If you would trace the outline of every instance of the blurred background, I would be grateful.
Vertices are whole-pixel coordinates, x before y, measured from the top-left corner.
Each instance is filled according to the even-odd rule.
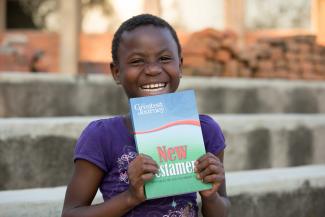
[[[60,216],[65,190],[73,169],[72,156],[74,145],[82,130],[90,121],[128,112],[128,101],[120,87],[115,84],[110,75],[109,64],[111,60],[111,42],[114,32],[122,22],[132,16],[142,13],[151,13],[162,17],[175,27],[182,46],[184,59],[184,75],[179,89],[195,89],[199,113],[209,113],[220,125],[226,137],[225,163],[228,193],[232,204],[230,216],[259,217],[291,216],[300,217],[324,217],[325,209],[325,10],[325,0],[200,0],[0,0],[0,217],[33,216]],[[94,202],[101,201],[99,193]]]
[[[324,49],[315,44],[325,43],[324,20],[323,2],[310,0],[271,1],[261,0],[230,1],[218,0],[205,0],[199,4],[193,0],[184,1],[166,0],[122,0],[118,1],[110,0],[85,0],[68,2],[57,0],[1,0],[0,35],[0,71],[14,71],[64,73],[104,73],[109,74],[107,63],[111,61],[110,50],[112,35],[121,22],[134,15],[147,12],[163,17],[177,29],[181,42],[184,47],[185,64],[188,74],[248,77],[287,77],[291,78],[304,77],[308,79],[319,79],[324,76],[317,72],[324,69],[317,63],[325,60],[317,58],[312,61],[305,61],[298,70],[294,63],[297,58],[295,49],[312,53]],[[215,41],[205,56],[198,55],[199,51],[192,51],[196,45],[194,32],[202,32],[206,41]],[[282,37],[277,46],[271,42],[262,44],[261,39]],[[294,43],[295,39],[288,36],[305,36],[298,45]],[[295,73],[288,74],[288,67],[294,68]],[[283,61],[277,64],[272,62],[277,57]],[[199,47],[202,52],[206,48],[202,42]],[[265,60],[260,64],[255,63],[257,58]],[[233,72],[229,73],[229,68],[237,68]],[[291,61],[287,67],[285,60]],[[266,72],[275,69],[275,73]],[[207,29],[211,32],[203,32]]]

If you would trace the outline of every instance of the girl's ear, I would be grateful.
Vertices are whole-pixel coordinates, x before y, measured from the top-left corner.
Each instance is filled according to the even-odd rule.
[[[180,79],[182,76],[183,62],[183,57],[180,58],[179,69],[180,73],[179,74]]]
[[[110,66],[111,73],[116,83],[116,84],[120,84],[121,82],[120,83],[119,71],[118,66],[117,66],[112,62],[111,61]]]

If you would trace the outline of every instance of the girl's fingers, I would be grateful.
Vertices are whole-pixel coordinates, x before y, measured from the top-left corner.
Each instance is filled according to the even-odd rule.
[[[222,183],[224,179],[224,176],[222,175],[216,174],[212,174],[207,176],[206,176],[201,180],[205,183]]]
[[[207,152],[207,153],[203,155],[199,158],[196,160],[199,162],[204,161],[209,158],[217,158],[215,155],[209,152]]]
[[[141,162],[144,164],[150,164],[156,166],[158,169],[158,165],[150,156],[142,154],[141,154],[140,153],[139,158],[141,158]]]
[[[198,173],[212,165],[215,165],[217,167],[222,167],[223,169],[223,165],[217,157],[213,158],[212,157],[210,158],[205,158],[204,160],[200,161],[196,161],[195,166],[195,171],[198,172]]]
[[[197,178],[203,180],[207,177],[214,175],[216,175],[218,178],[220,175],[221,179],[224,179],[224,170],[221,168],[216,167],[214,166],[210,166],[210,167],[206,169],[199,173],[197,173]]]
[[[139,155],[129,164],[128,173],[129,179],[137,179],[137,177],[141,177],[143,175],[148,173],[152,173],[154,174],[158,173],[158,166],[156,162],[150,158],[144,155]]]
[[[219,167],[215,165],[209,165],[208,167],[203,170],[202,170],[196,174],[198,175],[200,179],[204,178],[204,177],[209,175],[212,174],[218,174],[223,173],[222,169]]]
[[[197,178],[202,180],[203,182],[207,183],[211,183],[222,182],[224,179],[224,170],[222,162],[214,155],[210,153],[207,153],[198,159],[195,164],[195,171],[197,174]]]
[[[141,168],[141,172],[142,174],[149,173],[154,173],[154,174],[158,173],[158,169],[155,165],[149,164],[143,164]]]
[[[153,177],[154,179],[154,174],[152,173],[145,173],[147,174],[143,174],[141,177],[144,182],[151,180]]]
[[[150,165],[155,167],[158,168],[158,164],[153,160],[149,159],[145,159],[145,161],[144,159],[142,163],[145,165]]]

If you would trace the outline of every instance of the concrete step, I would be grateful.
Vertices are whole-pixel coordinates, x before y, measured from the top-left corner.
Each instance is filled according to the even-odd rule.
[[[225,167],[227,171],[246,170],[252,169],[294,166],[325,163],[325,114],[286,115],[282,114],[262,114],[258,115],[213,115],[212,117],[220,123],[225,135],[227,146],[225,153]],[[0,119],[0,190],[12,189],[57,186],[67,184],[73,168],[72,155],[74,145],[83,128],[92,120],[105,117],[63,117],[59,118],[6,118]]]
[[[289,168],[259,170],[235,172],[228,172],[226,175],[227,191],[232,204],[230,211],[230,217],[279,217],[289,217],[293,216],[298,217],[304,217],[308,216],[319,217],[323,217],[325,212],[325,165],[314,165],[312,166],[304,166]],[[36,189],[31,189],[4,191],[0,192],[0,210],[1,216],[8,217],[15,217],[19,216],[30,217],[59,217],[61,213],[66,187],[62,186],[63,187]],[[97,193],[94,204],[102,202],[100,193]],[[200,197],[198,197],[198,203],[200,204]]]
[[[94,75],[86,77],[77,77],[66,75],[38,74],[0,73],[0,117],[23,117],[56,116],[101,115],[108,115],[126,113],[128,109],[127,101],[122,90],[114,82],[111,77],[100,75]],[[318,81],[301,81],[250,79],[236,79],[211,77],[186,77],[182,78],[180,89],[196,89],[198,108],[201,113],[325,113],[325,83]]]

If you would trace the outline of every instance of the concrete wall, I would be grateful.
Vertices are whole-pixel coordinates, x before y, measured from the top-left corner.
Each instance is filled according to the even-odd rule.
[[[0,117],[27,117],[52,116],[104,115],[123,113],[127,112],[128,108],[126,97],[119,87],[112,81],[110,77],[104,76],[75,77],[65,75],[43,74],[36,75],[28,74],[2,73],[0,76]],[[317,82],[274,80],[229,79],[223,78],[198,78],[183,77],[180,89],[196,89],[198,108],[201,113],[325,113],[325,85],[321,82]]]
[[[225,153],[225,167],[227,171],[243,170],[276,167],[284,167],[301,165],[325,163],[325,115],[321,114],[292,115],[270,114],[268,115],[213,115],[213,118],[219,122],[225,134],[227,146]],[[55,186],[67,184],[71,174],[73,165],[72,159],[73,147],[83,128],[92,120],[105,117],[64,117],[60,118],[16,118],[0,119],[0,189],[12,189]]]
[[[15,116],[20,117],[43,116],[65,116],[88,115],[115,114],[120,111],[127,111],[127,106],[126,99],[123,92],[106,76],[93,77],[85,80],[83,77],[77,77],[65,75],[53,75],[49,74],[35,75],[26,75],[22,74],[12,75],[8,75],[0,74],[0,117],[10,117]]]
[[[311,166],[265,170],[234,172],[230,172],[226,174],[226,178],[228,194],[232,204],[229,217],[289,217],[293,216],[298,217],[323,217],[325,212],[325,165],[317,165]],[[24,216],[25,217],[39,217],[43,216],[52,217],[58,217],[61,213],[66,187],[59,187],[55,188],[33,189],[10,191],[4,191],[0,192],[0,210],[1,216],[10,217]],[[101,195],[97,194],[94,204],[101,202]],[[200,198],[198,202],[200,205]]]
[[[230,215],[230,217],[276,217],[280,216],[311,217],[320,217],[324,216],[325,210],[324,204],[325,200],[325,175],[324,165],[317,166],[296,167],[266,170],[246,171],[228,173],[227,178],[227,187],[232,205]]]
[[[319,163],[325,163],[325,147],[324,143],[325,135],[325,115],[321,114],[316,115],[288,114],[262,114],[260,115],[213,115],[214,119],[219,122],[225,134],[226,142],[228,146],[226,150],[225,167],[229,170],[242,170],[263,168],[276,167],[285,167]]]

